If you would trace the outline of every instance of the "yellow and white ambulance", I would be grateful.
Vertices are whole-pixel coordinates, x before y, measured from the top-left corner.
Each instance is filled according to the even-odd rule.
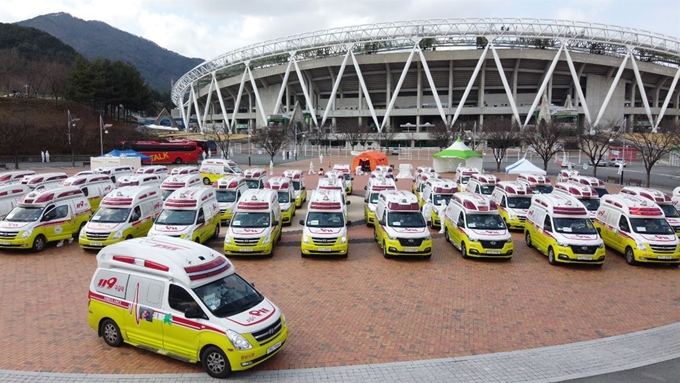
[[[281,238],[282,231],[281,216],[281,211],[278,201],[278,192],[268,189],[247,189],[239,200],[235,213],[224,240],[224,254],[229,255],[263,255],[274,256],[274,246]]]
[[[253,169],[248,169],[244,171],[243,176],[245,179],[249,189],[263,189],[266,181],[268,177],[266,170],[262,168],[251,168]]]
[[[672,200],[670,196],[656,189],[630,186],[627,186],[621,189],[620,194],[627,194],[642,197],[654,202],[663,210],[665,219],[679,237],[680,235],[680,214],[676,208],[672,203]]]
[[[571,182],[584,185],[590,186],[595,189],[600,198],[609,193],[605,186],[605,183],[601,180],[595,177],[579,175],[577,176],[573,176],[569,178],[568,182]]]
[[[167,167],[162,165],[150,165],[148,166],[143,166],[137,169],[134,174],[137,175],[150,175],[152,174],[157,175],[163,180],[169,176],[169,171]]]
[[[580,175],[578,170],[561,169],[557,177],[557,182],[567,182],[574,177],[576,177]]]
[[[4,219],[5,216],[17,205],[18,201],[23,195],[28,194],[31,190],[27,185],[15,184],[8,184],[4,185],[0,185],[0,220]]]
[[[295,215],[296,211],[295,200],[295,192],[290,179],[286,177],[277,177],[270,177],[264,184],[264,188],[274,190],[277,192],[279,205],[281,210],[281,223],[289,227],[292,223],[292,219]]]
[[[540,252],[548,257],[548,261],[552,266],[561,263],[581,263],[602,266],[605,260],[605,246],[596,229],[584,205],[577,199],[569,194],[559,193],[551,194],[535,194],[532,198],[532,203],[527,215],[524,233],[527,246],[536,248]]]
[[[436,178],[430,178],[425,182],[423,190],[421,194],[422,207],[423,215],[433,229],[440,229],[444,217],[439,217],[439,210],[442,205],[447,206],[453,195],[459,191],[456,184],[453,180]]]
[[[490,197],[497,205],[500,214],[509,229],[523,229],[525,224],[526,214],[531,204],[532,192],[526,185],[515,181],[499,181]]]
[[[380,191],[385,190],[398,190],[394,179],[380,176],[375,176],[372,174],[367,183],[364,201],[364,215],[367,226],[372,227],[374,226],[375,218],[375,212]]]
[[[234,161],[225,159],[207,159],[202,161],[199,170],[204,184],[209,185],[217,181],[218,179],[227,175],[242,175],[243,171]]]
[[[348,206],[352,203],[347,199],[343,180],[338,178],[319,178],[318,181],[316,190],[334,190],[338,191],[342,194],[342,198],[345,214],[346,220],[349,220],[347,204]]]
[[[332,169],[333,172],[341,173],[345,183],[346,191],[347,195],[351,194],[353,190],[352,182],[354,178],[352,176],[352,171],[349,164],[335,164]]]
[[[162,183],[163,179],[160,175],[156,174],[135,174],[131,175],[119,176],[116,182],[116,187],[135,186],[155,186],[160,187]]]
[[[548,194],[553,191],[553,187],[551,182],[549,178],[543,175],[527,173],[520,173],[517,177],[517,181],[521,183],[526,184],[531,189],[533,194]]]
[[[31,176],[37,174],[31,170],[17,170],[13,171],[4,172],[0,173],[0,185],[17,184],[21,183],[21,182],[25,176]]]
[[[490,196],[495,188],[496,184],[501,180],[494,175],[490,174],[483,174],[479,173],[471,175],[467,187],[467,191],[471,193],[481,194],[485,195]]]
[[[74,186],[80,188],[83,193],[87,198],[93,211],[96,211],[100,204],[102,199],[109,193],[115,189],[116,187],[108,175],[98,174],[89,174],[85,175],[82,175],[70,177],[62,181],[62,186]]]
[[[591,187],[586,185],[569,182],[559,182],[554,185],[553,193],[559,193],[573,196],[581,202],[587,210],[591,219],[595,219],[600,205],[600,198],[597,192]]]
[[[376,220],[374,226],[374,238],[383,251],[383,257],[388,258],[396,255],[421,256],[429,259],[432,255],[433,245],[426,223],[420,211],[416,196],[408,191],[396,190],[386,190],[380,192],[376,209]]]
[[[676,208],[680,207],[680,186],[675,188],[674,189],[672,193],[672,198],[671,196],[672,203]]]
[[[108,246],[97,254],[97,266],[89,286],[88,303],[88,323],[109,346],[118,347],[125,343],[190,363],[200,362],[210,377],[225,378],[233,371],[244,370],[260,364],[280,351],[287,341],[288,327],[282,311],[234,271],[234,265],[221,254],[205,246],[171,237],[159,236],[134,239]]]
[[[174,191],[185,187],[189,187],[200,186],[202,181],[200,174],[194,173],[189,173],[191,174],[172,175],[167,178],[162,182],[160,186],[161,196],[163,200],[166,200]]]
[[[347,196],[348,195],[349,195],[350,186],[349,185],[345,178],[345,174],[343,172],[335,171],[329,171],[325,173],[325,177],[329,179],[337,179],[339,183],[340,184],[341,184],[343,189]]]
[[[316,190],[312,192],[308,205],[306,218],[300,221],[300,225],[304,226],[301,242],[301,256],[306,257],[310,255],[339,255],[344,257],[348,257],[348,252],[349,242],[347,232],[347,226],[351,225],[351,222],[347,221],[343,209],[343,192],[335,190]]]
[[[467,191],[467,185],[470,179],[473,174],[478,174],[480,173],[478,169],[474,167],[459,166],[456,170],[453,180],[457,183],[459,192],[463,192]]]
[[[422,198],[422,195],[426,182],[431,179],[442,179],[441,175],[435,172],[430,173],[421,173],[416,176],[415,189],[413,193],[417,198],[419,206],[423,207],[424,202]]]
[[[595,224],[606,246],[623,254],[628,264],[634,265],[639,262],[680,264],[680,252],[678,248],[680,240],[665,219],[663,211],[656,203],[641,197],[624,194],[610,195],[602,197]]]
[[[307,201],[307,195],[306,184],[304,176],[304,172],[300,170],[286,170],[283,172],[283,176],[291,179],[292,185],[295,192],[295,204],[296,208],[302,207],[302,204]]]
[[[79,245],[84,249],[100,249],[111,244],[137,237],[142,237],[146,236],[157,216],[161,212],[163,202],[158,187],[148,186],[129,186],[116,189],[105,196],[90,220],[80,232]]]
[[[411,191],[415,194],[417,191],[418,182],[419,178],[419,175],[423,173],[435,173],[435,171],[432,167],[426,166],[417,166],[414,173],[413,183],[412,184]]]
[[[460,250],[463,258],[467,259],[471,257],[482,258],[512,258],[514,247],[512,238],[498,211],[496,204],[486,195],[463,192],[452,196],[446,208],[444,220],[445,228],[444,232],[446,241],[451,243],[455,247]]]
[[[55,188],[32,191],[19,199],[16,207],[10,211],[0,224],[0,248],[19,249],[30,249],[35,252],[39,252],[43,250],[48,242],[59,241],[76,238],[92,213],[88,200],[78,187],[57,187]]]
[[[63,181],[68,178],[67,174],[63,172],[52,172],[48,173],[42,173],[29,176],[26,176],[22,179],[21,184],[26,185],[33,191],[55,188],[62,186]]]
[[[196,242],[203,243],[210,239],[219,237],[220,229],[220,211],[216,196],[215,188],[207,188],[203,186],[193,186],[179,189],[172,193],[163,203],[163,208],[146,236],[164,235]]]
[[[213,183],[213,188],[215,189],[217,199],[220,209],[220,217],[222,225],[228,226],[232,219],[238,202],[241,196],[248,188],[244,178],[240,176],[226,176]]]
[[[199,170],[197,167],[193,166],[180,166],[178,167],[172,168],[171,173],[170,171],[170,176],[176,176],[190,174],[200,174]]]

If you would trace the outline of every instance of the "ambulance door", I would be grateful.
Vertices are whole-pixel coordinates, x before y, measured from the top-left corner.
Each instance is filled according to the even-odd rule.
[[[140,205],[135,207],[130,215],[129,221],[131,226],[134,228],[132,233],[134,237],[144,236],[143,220],[142,213]]]
[[[143,345],[158,350],[163,350],[163,326],[165,315],[161,310],[164,293],[164,284],[158,281],[140,276],[130,275],[128,282],[127,289],[126,300],[132,303],[131,310],[127,311],[125,316],[125,329],[130,343],[137,345]]]
[[[71,228],[75,223],[75,218],[73,214],[69,212],[69,207],[66,203],[62,205],[54,206],[50,209],[48,208],[43,218],[44,223],[41,225],[45,227],[45,235],[48,241],[51,241],[63,239],[71,237]]]
[[[197,215],[196,221],[197,233],[197,237],[202,244],[206,239],[207,241],[206,233],[212,233],[211,231],[207,230],[207,226],[205,218],[204,208],[199,208]],[[190,241],[194,239],[188,238]]]
[[[453,242],[459,246],[460,246],[462,241],[464,237],[463,233],[465,230],[465,223],[464,214],[462,210],[458,212],[457,217],[455,214],[454,217],[456,220],[453,228],[452,237]]]
[[[174,284],[169,284],[167,304],[168,304],[168,311],[163,320],[163,343],[164,349],[170,353],[192,360],[196,360],[198,350],[199,332],[198,328],[201,328],[201,323],[205,323],[207,318],[203,315],[205,319],[187,319],[185,316],[185,311],[190,310],[202,312],[201,308],[189,292],[182,287]]]
[[[550,242],[549,238],[553,236],[553,226],[552,221],[549,215],[545,213],[542,226],[542,230],[539,229],[540,234],[536,236],[536,242],[535,246],[542,252],[547,254],[547,248]]]
[[[620,215],[619,221],[617,225],[618,230],[610,234],[611,238],[610,237],[610,242],[613,248],[618,251],[623,253],[628,242],[622,240],[622,236],[617,232],[622,232],[630,235],[631,231],[631,227],[626,216]]]

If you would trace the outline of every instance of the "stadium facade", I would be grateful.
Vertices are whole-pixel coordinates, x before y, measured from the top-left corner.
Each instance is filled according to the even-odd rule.
[[[493,18],[489,19],[437,19],[382,23],[324,30],[285,37],[248,46],[223,54],[192,69],[172,86],[172,99],[186,127],[190,118],[196,118],[201,133],[224,123],[235,132],[252,132],[270,121],[303,110],[310,131],[338,132],[338,128],[365,125],[379,131],[395,131],[393,139],[415,142],[428,140],[427,129],[441,120],[448,125],[464,122],[483,128],[485,116],[501,116],[513,119],[523,126],[533,123],[537,111],[548,104],[552,110],[574,115],[579,124],[598,126],[612,124],[632,129],[634,123],[654,131],[663,120],[680,119],[680,40],[675,37],[618,26],[562,20]]]

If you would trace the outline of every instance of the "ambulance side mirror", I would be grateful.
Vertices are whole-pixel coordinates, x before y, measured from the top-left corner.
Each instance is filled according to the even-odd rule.
[[[301,189],[302,190],[306,190],[306,186],[302,186]]]
[[[367,186],[368,185],[364,186],[364,190],[367,190]]]
[[[305,223],[303,219],[301,219],[300,221],[299,219],[299,224],[303,226],[305,225]]]
[[[353,176],[351,179],[350,177],[350,180],[354,180]]]
[[[347,200],[345,204],[348,205],[352,204],[351,203],[351,201]]]
[[[278,226],[279,225],[279,221],[278,220],[275,220],[274,222],[273,220],[272,227]]]
[[[347,221],[346,226],[351,226],[352,222],[353,221]]]
[[[368,197],[367,199],[366,197],[364,200],[365,203],[368,203],[369,201]]]

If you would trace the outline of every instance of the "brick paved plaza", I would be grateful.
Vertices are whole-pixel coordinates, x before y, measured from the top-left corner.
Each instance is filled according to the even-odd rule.
[[[304,210],[298,210],[293,226],[286,228],[273,258],[232,258],[237,271],[282,309],[290,325],[289,343],[278,355],[254,369],[258,371],[358,365],[466,356],[557,345],[613,336],[680,322],[680,272],[679,268],[658,265],[630,267],[620,255],[608,251],[604,267],[550,266],[544,256],[526,247],[521,233],[513,233],[516,251],[513,260],[501,262],[466,260],[440,234],[433,232],[435,250],[431,260],[409,259],[384,259],[363,221],[363,177],[355,177],[350,216],[355,223],[349,229],[350,249],[348,258],[301,258],[299,247],[301,229],[296,222],[304,216]],[[132,374],[201,373],[202,368],[128,346],[117,349],[108,347],[87,324],[87,288],[96,265],[95,253],[85,252],[74,243],[60,248],[52,245],[40,254],[10,251],[0,252],[0,292],[3,305],[0,313],[0,369],[70,373]],[[275,174],[286,168],[308,169],[309,162],[301,161],[294,165],[276,167]],[[207,244],[221,252],[222,240],[213,240]],[[308,189],[315,188],[317,176],[308,176]],[[399,189],[410,189],[410,180],[399,180]],[[611,192],[617,191],[614,185],[607,185]],[[66,169],[72,173],[82,169]]]

